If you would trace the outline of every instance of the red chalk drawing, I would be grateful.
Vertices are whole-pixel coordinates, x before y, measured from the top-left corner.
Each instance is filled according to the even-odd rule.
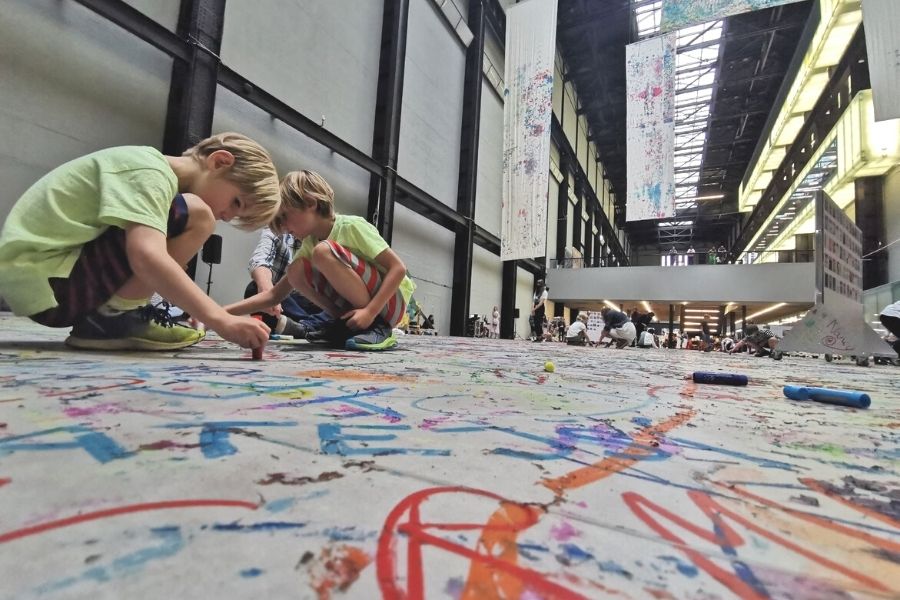
[[[52,530],[72,526],[91,521],[100,520],[126,514],[184,508],[213,507],[232,507],[256,510],[258,505],[250,502],[235,500],[205,499],[188,499],[126,505],[73,516],[15,530],[0,534],[0,544],[31,536]]]

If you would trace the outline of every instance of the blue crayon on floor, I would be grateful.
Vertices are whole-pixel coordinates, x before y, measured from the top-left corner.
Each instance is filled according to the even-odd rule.
[[[786,397],[790,399],[803,401],[808,400],[851,407],[864,409],[869,407],[871,403],[871,399],[868,394],[861,392],[839,390],[801,386],[784,386],[783,392]]]
[[[698,383],[728,385],[737,386],[746,386],[749,380],[747,376],[740,374],[711,372],[694,372],[692,376],[694,382]]]

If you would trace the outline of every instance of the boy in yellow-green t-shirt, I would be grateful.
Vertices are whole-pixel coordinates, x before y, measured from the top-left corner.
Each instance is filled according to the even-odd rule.
[[[268,336],[268,327],[254,319],[231,316],[196,286],[182,268],[212,233],[216,220],[234,221],[237,227],[250,230],[266,225],[277,213],[280,205],[277,173],[267,152],[255,142],[237,133],[224,133],[205,139],[179,157],[165,156],[151,147],[128,146],[101,150],[61,165],[35,183],[14,205],[0,232],[0,291],[15,313],[51,327],[73,327],[66,343],[77,348],[109,350],[169,350],[187,347],[202,339],[204,333],[189,327],[173,325],[166,311],[149,306],[149,297],[156,292],[176,303],[228,340],[252,349],[263,345]]]
[[[352,350],[385,350],[397,345],[391,329],[402,320],[415,287],[401,259],[393,252],[374,226],[361,217],[336,214],[334,208],[334,192],[324,178],[312,171],[296,171],[288,174],[281,183],[282,208],[270,227],[278,233],[289,233],[304,240],[289,267],[286,275],[272,289],[227,307],[232,314],[244,314],[268,308],[281,302],[294,288],[337,320],[337,326],[326,333],[329,340]],[[311,332],[307,339],[312,339],[323,332]]]

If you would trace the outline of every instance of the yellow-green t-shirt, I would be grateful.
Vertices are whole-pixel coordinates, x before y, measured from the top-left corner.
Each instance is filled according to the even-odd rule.
[[[68,162],[48,173],[28,189],[13,207],[0,232],[0,293],[16,314],[28,316],[57,306],[48,278],[69,276],[83,245],[101,235],[111,226],[125,228],[131,224],[143,224],[166,233],[169,208],[178,190],[177,178],[163,155],[152,147],[129,146],[105,149]]]
[[[334,241],[351,251],[360,258],[365,260],[383,275],[387,270],[375,260],[378,255],[389,247],[386,241],[381,237],[376,228],[362,217],[343,215],[336,215],[334,225],[327,239]],[[313,249],[320,240],[311,235],[305,238],[301,246],[294,256],[294,261],[298,258],[311,258]],[[407,305],[416,287],[407,274],[400,284],[399,289]]]

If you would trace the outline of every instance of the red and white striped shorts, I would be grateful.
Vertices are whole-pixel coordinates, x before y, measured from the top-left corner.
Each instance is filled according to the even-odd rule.
[[[373,264],[359,257],[350,250],[331,240],[324,240],[329,246],[334,255],[358,275],[366,287],[371,298],[376,294],[382,283],[382,276]],[[305,281],[318,293],[324,296],[334,303],[343,312],[352,310],[353,306],[342,297],[336,291],[322,274],[314,268],[309,258],[298,258],[302,266]],[[398,289],[378,314],[393,327],[401,321],[406,311],[406,303],[398,287]]]

